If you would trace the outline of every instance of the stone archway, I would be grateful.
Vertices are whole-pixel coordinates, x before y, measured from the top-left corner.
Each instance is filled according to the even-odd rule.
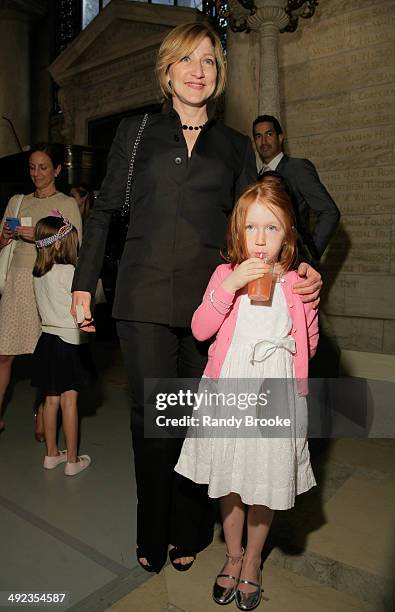
[[[164,36],[172,27],[189,21],[197,21],[202,18],[202,14],[196,10],[121,0],[113,0],[67,48],[50,66],[50,72],[56,83],[60,86],[59,100],[63,113],[61,124],[53,129],[52,140],[84,145],[88,143],[88,125],[89,121],[157,103],[161,97],[154,71],[157,51]]]

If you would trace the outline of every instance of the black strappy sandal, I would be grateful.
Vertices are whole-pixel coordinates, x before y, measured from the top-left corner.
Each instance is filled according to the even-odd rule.
[[[172,565],[177,571],[187,571],[193,564],[196,558],[196,554],[186,549],[179,547],[173,547],[169,552],[169,558]],[[187,564],[175,563],[175,560],[183,557],[193,557],[193,561]]]
[[[147,556],[144,553],[142,549],[138,547],[136,551],[137,560],[140,566],[146,571],[150,573],[158,573],[157,569],[155,568],[150,564],[149,564]],[[143,565],[145,564],[141,563],[140,558],[146,558],[148,563],[148,565]]]

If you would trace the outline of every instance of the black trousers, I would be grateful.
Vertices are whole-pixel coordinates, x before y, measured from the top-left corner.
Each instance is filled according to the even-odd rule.
[[[175,472],[174,468],[179,456],[183,440],[178,438],[144,438],[144,378],[200,378],[207,361],[207,348],[194,339],[189,328],[174,328],[161,324],[127,321],[117,321],[117,328],[124,360],[128,375],[132,400],[131,421],[138,503],[137,512],[137,542],[141,556],[145,556],[154,570],[159,571],[166,561],[168,544],[185,548],[193,552],[201,551],[212,542],[214,521],[212,503],[207,494],[207,486],[194,483]]]

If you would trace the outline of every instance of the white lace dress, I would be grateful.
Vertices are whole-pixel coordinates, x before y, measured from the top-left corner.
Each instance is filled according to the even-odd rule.
[[[222,368],[218,383],[203,376],[199,389],[202,394],[210,392],[245,393],[264,393],[269,390],[267,406],[253,407],[243,410],[226,402],[214,406],[212,401],[204,403],[193,413],[199,420],[199,426],[189,428],[175,471],[196,482],[208,484],[209,497],[218,498],[233,492],[238,493],[244,503],[265,505],[275,510],[288,509],[294,505],[295,496],[308,490],[316,484],[312,470],[306,438],[307,426],[307,405],[305,397],[298,396],[295,387],[292,353],[296,350],[294,340],[289,334],[292,322],[281,286],[278,282],[275,286],[271,305],[251,304],[247,294],[241,297],[237,321],[233,338]],[[246,416],[273,417],[277,414],[289,418],[291,425],[274,429],[258,424],[246,427]],[[233,417],[241,419],[241,425],[238,429],[232,423],[227,427],[203,426],[203,416],[216,418]],[[270,379],[281,379],[280,384],[274,387]]]

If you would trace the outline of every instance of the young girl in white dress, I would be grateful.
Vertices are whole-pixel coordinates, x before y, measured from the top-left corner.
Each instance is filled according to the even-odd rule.
[[[213,598],[219,604],[228,604],[234,599],[240,610],[251,610],[258,606],[261,598],[261,554],[275,511],[287,509],[294,505],[295,496],[308,490],[316,484],[311,467],[306,437],[307,423],[308,360],[314,355],[318,340],[318,323],[317,312],[310,303],[304,304],[291,288],[300,279],[292,268],[296,259],[296,235],[293,208],[281,178],[273,175],[263,176],[259,183],[248,188],[239,199],[231,216],[228,233],[228,264],[220,265],[212,276],[201,304],[193,316],[192,329],[194,336],[201,341],[215,337],[210,347],[208,361],[199,389],[203,395],[210,390],[255,391],[257,395],[271,385],[262,383],[264,379],[282,379],[273,396],[276,405],[271,407],[270,417],[277,406],[282,416],[289,416],[290,426],[279,433],[264,433],[258,423],[255,428],[227,429],[218,434],[213,427],[202,427],[202,408],[194,411],[194,416],[200,418],[198,425],[189,429],[175,471],[198,483],[208,483],[208,496],[219,499],[227,548],[227,560],[213,586]],[[268,274],[274,261],[275,277],[271,301],[258,303],[250,300],[247,291],[248,283]],[[219,407],[205,403],[206,416],[230,415],[232,410],[226,403]],[[268,409],[263,401],[259,407],[252,408],[256,417],[263,417]],[[242,548],[243,528],[247,520],[247,546]],[[243,411],[233,408],[233,415],[243,418]]]
[[[89,455],[77,455],[78,435],[78,417],[77,404],[78,392],[90,383],[92,371],[91,360],[88,346],[84,343],[85,337],[78,327],[70,312],[72,298],[71,287],[78,254],[78,237],[76,229],[59,211],[53,211],[50,216],[40,219],[36,225],[35,236],[37,255],[33,271],[34,290],[42,327],[42,333],[36,347],[33,358],[32,384],[38,387],[44,399],[43,408],[44,434],[47,451],[43,464],[44,469],[53,469],[64,463],[64,472],[66,476],[75,476],[90,465],[91,461]],[[67,450],[58,451],[57,440],[57,416],[60,408],[62,413],[62,424]]]

